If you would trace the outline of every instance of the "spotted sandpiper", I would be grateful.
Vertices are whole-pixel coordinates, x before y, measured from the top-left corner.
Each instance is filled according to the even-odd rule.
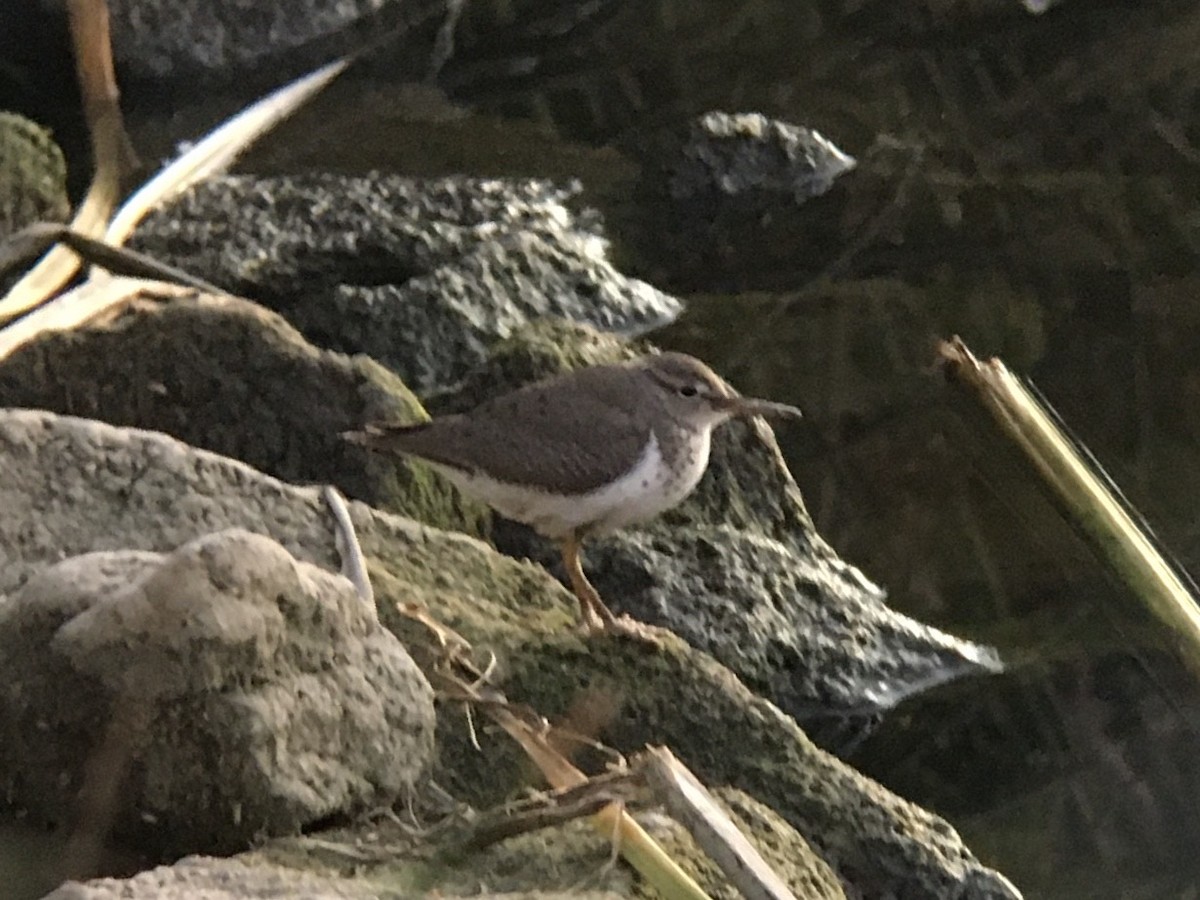
[[[583,572],[580,560],[581,541],[587,536],[609,532],[655,516],[679,503],[694,489],[708,465],[712,430],[731,417],[766,415],[801,416],[794,406],[741,396],[701,361],[679,352],[645,356],[626,363],[585,368],[516,389],[466,412],[414,425],[375,424],[345,437],[372,449],[397,452],[422,459],[471,496],[559,544],[586,631],[637,632],[642,626],[609,610]]]

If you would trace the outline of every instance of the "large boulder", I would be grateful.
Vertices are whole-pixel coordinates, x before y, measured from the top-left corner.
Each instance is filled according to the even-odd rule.
[[[282,313],[314,343],[346,353],[364,353],[399,374],[412,389],[422,391],[452,383],[485,358],[491,344],[538,319],[555,316],[625,335],[640,334],[675,319],[683,304],[645,282],[625,276],[608,260],[608,243],[595,213],[576,212],[570,204],[582,190],[578,182],[475,178],[415,179],[379,174],[355,177],[332,174],[278,176],[224,176],[210,179],[145,221],[135,239],[136,248]]]
[[[0,675],[7,687],[0,709],[0,764],[7,801],[32,817],[102,841],[111,834],[161,853],[238,849],[256,836],[292,832],[332,814],[393,803],[411,794],[432,759],[434,722],[431,688],[401,645],[342,577],[296,560],[271,538],[234,529],[195,538],[171,553],[106,550],[73,557],[40,570],[0,601]]]

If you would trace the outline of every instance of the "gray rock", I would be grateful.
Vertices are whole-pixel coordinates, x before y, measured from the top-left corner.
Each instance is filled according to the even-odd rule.
[[[169,866],[161,866],[125,879],[108,878],[66,883],[46,896],[43,900],[296,900],[400,900],[413,895],[406,891],[388,889],[344,878],[337,879],[293,870],[259,859],[221,859],[193,856]]]
[[[70,204],[66,191],[66,169],[62,152],[48,130],[17,114],[0,111],[0,242],[28,224],[41,220],[63,221],[69,216]]]
[[[595,584],[614,606],[640,620],[663,625],[732,668],[745,682],[801,721],[831,714],[873,715],[889,709],[906,698],[966,675],[1001,672],[1002,665],[994,649],[958,639],[897,612],[886,605],[886,593],[830,550],[803,553],[756,530],[714,526],[673,527],[660,524],[598,540],[587,556]]]
[[[431,688],[397,639],[379,625],[345,579],[294,559],[276,541],[243,531],[228,530],[198,538],[167,555],[142,551],[101,551],[67,559],[37,573],[0,602],[0,676],[9,687],[0,710],[0,764],[8,800],[41,821],[77,820],[75,831],[119,835],[166,852],[236,848],[258,835],[288,833],[336,813],[395,802],[415,786],[432,757],[434,722]],[[79,799],[110,791],[111,801],[95,804]]]
[[[243,299],[205,296],[138,305],[133,312],[102,325],[46,335],[0,361],[0,396],[7,405],[39,408],[166,432],[193,445],[239,459],[287,481],[336,484],[344,493],[383,508],[397,509],[429,523],[475,533],[481,528],[487,513],[421,467],[414,467],[400,457],[368,453],[344,440],[341,433],[373,420],[418,421],[425,415],[418,401],[394,375],[364,356],[352,357],[315,348],[279,316]]]
[[[189,446],[164,435],[37,411],[0,409],[0,542],[0,594],[12,593],[34,574],[64,558],[101,550],[145,550],[164,553],[212,532],[233,528],[270,536],[297,559],[333,571],[340,567],[332,518],[318,488],[288,485],[237,461]],[[477,540],[456,533],[436,531],[407,518],[391,516],[354,501],[349,506],[365,552],[381,560],[386,569],[376,585],[380,619],[394,623],[396,601],[444,605],[457,587],[476,579],[494,589],[466,599],[473,608],[489,610],[516,633],[565,626],[572,621],[573,599],[539,567],[505,559]],[[514,609],[521,609],[521,621],[511,619]]]
[[[829,219],[832,199],[822,197],[858,165],[856,160],[813,129],[752,113],[732,114],[717,111],[705,113],[677,129],[654,133],[637,148],[642,167],[633,194],[638,212],[621,216],[623,247],[641,272],[656,282],[707,294],[764,289],[794,290],[798,282],[794,273],[824,270],[832,252],[845,252],[845,240],[832,247],[838,221]]]
[[[575,213],[566,203],[581,191],[577,182],[563,186],[542,180],[508,181],[468,178],[417,180],[384,175],[366,177],[309,175],[285,177],[228,176],[209,180],[141,225],[134,243],[138,249],[281,312],[315,344],[348,353],[366,353],[398,373],[411,388],[419,391],[454,382],[485,357],[488,346],[533,320],[552,315],[625,335],[636,335],[671,321],[681,309],[679,301],[640,281],[624,277],[611,264],[595,213]]]
[[[787,203],[800,204],[829,190],[836,178],[855,167],[854,160],[813,129],[771,119],[756,113],[735,114],[708,112],[694,120],[667,177],[668,192],[677,202],[743,207],[760,213],[769,207]]]
[[[225,81],[241,73],[269,71],[282,80],[281,72],[300,71],[357,48],[365,35],[382,30],[385,22],[416,22],[440,14],[443,2],[404,3],[393,0],[288,0],[263,5],[249,0],[172,0],[113,0],[109,3],[113,50],[120,67],[139,78],[163,80],[202,77]]]

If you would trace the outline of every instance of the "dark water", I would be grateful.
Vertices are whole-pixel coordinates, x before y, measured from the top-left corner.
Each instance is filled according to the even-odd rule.
[[[326,169],[581,177],[589,200],[605,211],[621,265],[689,301],[684,319],[656,337],[661,345],[702,355],[743,391],[801,405],[809,418],[779,435],[818,528],[843,556],[890,590],[893,606],[947,630],[1000,647],[1011,667],[1004,676],[951,685],[902,706],[850,755],[850,761],[895,791],[947,817],[981,858],[1006,874],[1031,898],[1199,897],[1200,690],[1170,636],[1142,616],[1125,590],[1067,525],[983,416],[936,375],[935,341],[960,333],[979,356],[997,355],[1032,381],[1120,485],[1185,570],[1200,566],[1200,115],[1200,11],[1194,3],[1066,3],[1037,18],[1014,3],[780,3],[599,3],[573,18],[561,6],[512,3],[504,14],[470,6],[453,57],[431,85],[398,88],[381,79],[348,81],[247,158],[244,170]],[[860,168],[812,206],[802,230],[764,231],[745,246],[673,267],[671,235],[646,228],[633,196],[642,139],[709,109],[756,111],[816,128],[860,161]],[[170,129],[155,115],[152,90],[131,96],[139,146],[147,157],[178,139],[186,114],[173,109]],[[195,107],[197,121],[221,105],[209,98]]]
[[[866,2],[849,9],[753,4],[667,24],[649,13],[641,24],[654,35],[605,53],[610,66],[584,67],[542,90],[464,85],[458,95],[494,114],[513,113],[519,135],[534,121],[548,129],[549,158],[590,147],[578,162],[605,161],[593,192],[611,214],[618,248],[633,268],[688,299],[691,311],[658,340],[707,358],[744,391],[799,404],[810,418],[780,435],[819,530],[848,559],[890,590],[894,606],[953,632],[998,645],[1012,666],[1005,676],[952,686],[903,706],[850,756],[850,761],[901,794],[946,816],[978,855],[1010,876],[1031,898],[1197,897],[1200,715],[1197,685],[1168,634],[1144,619],[1128,594],[1067,525],[984,417],[938,378],[933,364],[935,340],[960,333],[979,356],[999,355],[1034,383],[1147,519],[1182,566],[1200,572],[1200,537],[1194,511],[1200,498],[1200,277],[1200,51],[1200,15],[1191,4],[1068,4],[1039,19],[1002,4],[897,11]],[[619,181],[605,147],[627,148],[633,135],[708,108],[761,111],[818,128],[862,163],[830,196],[814,202],[806,234],[764,232],[753,255],[677,271],[648,245],[670,237],[622,229]],[[883,165],[877,153],[882,135],[911,150],[904,165]],[[531,161],[519,155],[509,161],[523,174]]]
[[[952,822],[975,852],[1010,876],[1030,897],[1191,897],[1200,872],[1192,847],[1200,832],[1195,751],[1200,724],[1195,677],[1176,652],[1173,637],[1145,619],[1128,593],[1063,521],[1012,452],[1000,446],[995,429],[933,374],[917,365],[848,387],[827,382],[804,357],[836,355],[834,335],[814,326],[823,304],[817,302],[789,333],[779,328],[755,343],[773,364],[759,370],[759,356],[744,364],[746,380],[778,384],[778,394],[815,410],[807,428],[783,434],[788,458],[821,531],[842,554],[890,589],[892,605],[945,629],[999,646],[1011,668],[1005,676],[954,685],[905,704],[847,758],[865,772]],[[1099,340],[1078,323],[1066,323],[1060,339],[1076,352],[1028,368],[1047,397],[1106,465],[1184,566],[1196,568],[1187,476],[1173,474],[1196,448],[1190,435],[1165,435],[1147,406],[1174,402],[1168,386],[1147,378],[1138,387],[1147,401],[1119,409],[1137,364],[1109,365],[1082,375],[1078,356],[1117,348],[1115,339]],[[730,311],[719,301],[705,300],[669,337],[719,362]],[[1134,320],[1121,339],[1122,353],[1145,361],[1154,323]],[[874,397],[881,407],[875,420],[864,421],[844,409]],[[827,318],[844,327],[843,313],[826,303]],[[841,417],[822,405],[832,395],[843,408]],[[966,322],[950,320],[945,333],[963,330]],[[1186,370],[1192,361],[1182,357],[1170,364]]]

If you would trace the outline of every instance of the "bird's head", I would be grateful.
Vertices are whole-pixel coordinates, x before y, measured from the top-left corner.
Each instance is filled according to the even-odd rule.
[[[637,363],[661,390],[663,401],[676,417],[703,427],[712,427],[731,417],[772,416],[802,417],[801,411],[793,406],[766,400],[741,396],[703,362],[685,354],[677,353],[665,353],[644,358]]]

